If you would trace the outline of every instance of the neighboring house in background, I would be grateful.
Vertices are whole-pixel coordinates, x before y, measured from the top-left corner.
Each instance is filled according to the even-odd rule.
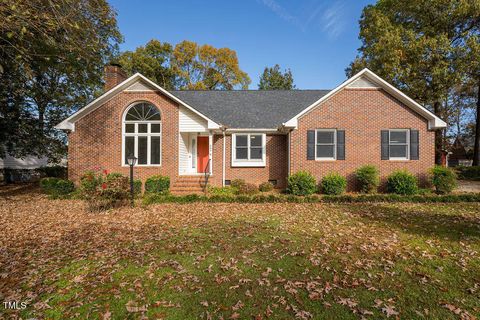
[[[0,158],[0,169],[6,169],[4,168],[11,169],[36,169],[45,166],[49,163],[47,158],[40,158],[33,156],[28,156],[23,159],[13,157],[9,155],[6,155],[5,158]]]
[[[447,163],[449,167],[464,166],[471,166],[473,161],[469,159],[467,151],[464,145],[459,137],[457,137],[454,142],[451,146],[450,148],[450,152],[448,154],[448,159]]]
[[[217,186],[228,185],[231,180],[239,178],[257,184],[270,180],[279,188],[285,188],[288,175],[301,170],[308,170],[319,180],[329,172],[338,172],[348,178],[350,191],[354,186],[354,172],[360,165],[371,164],[378,166],[383,178],[396,169],[406,169],[423,178],[429,168],[434,165],[434,130],[447,127],[445,122],[367,69],[360,72],[332,90],[247,91],[168,91],[138,73],[128,78],[117,64],[105,67],[105,93],[56,127],[68,131],[68,166],[69,178],[76,182],[85,171],[98,167],[114,172],[128,173],[126,158],[131,152],[139,159],[134,173],[143,180],[152,175],[159,174],[170,176],[174,193],[198,191],[207,171],[209,183]]]
[[[64,158],[58,163],[50,163],[46,157],[27,156],[24,158],[16,158],[7,154],[4,158],[0,158],[0,182],[5,182],[9,183],[14,182],[30,182],[35,181],[48,174],[61,174],[62,178],[66,173],[67,162]]]
[[[48,158],[40,158],[33,156],[28,156],[23,159],[13,157],[7,154],[4,158],[0,158],[0,181],[11,182],[19,181],[20,182],[24,182],[34,180],[41,176],[34,170],[48,165]]]

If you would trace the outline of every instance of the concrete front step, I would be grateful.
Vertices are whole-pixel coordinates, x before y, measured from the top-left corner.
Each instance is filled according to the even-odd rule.
[[[193,194],[204,194],[203,188],[205,183],[205,178],[202,174],[202,176],[182,176],[178,177],[174,183],[172,184],[171,191],[174,194],[182,195]]]
[[[172,194],[177,195],[184,195],[193,194],[204,195],[204,193],[202,189],[197,189],[193,190],[189,189],[172,189],[171,192]]]
[[[173,190],[198,190],[203,191],[203,187],[201,186],[181,186],[175,185],[170,189]]]

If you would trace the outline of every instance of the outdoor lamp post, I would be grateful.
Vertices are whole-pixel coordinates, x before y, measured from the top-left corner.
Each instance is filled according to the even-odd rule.
[[[134,187],[133,172],[133,168],[136,163],[137,159],[133,154],[132,154],[127,157],[127,161],[130,167],[130,185],[131,201],[131,205],[134,206]]]

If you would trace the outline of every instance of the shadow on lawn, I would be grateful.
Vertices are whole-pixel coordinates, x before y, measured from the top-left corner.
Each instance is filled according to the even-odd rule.
[[[471,237],[480,239],[480,215],[468,215],[440,213],[433,208],[419,208],[415,206],[401,207],[394,206],[387,204],[363,204],[356,206],[349,205],[345,206],[345,210],[356,216],[370,220],[383,223],[395,228],[411,233],[427,236],[433,236],[453,240],[461,240],[468,237]],[[465,206],[472,206],[472,213],[479,208],[469,204],[462,204],[461,210],[465,211]]]
[[[9,184],[0,186],[0,197],[5,198],[6,198],[8,201],[10,197],[14,197],[28,195],[36,195],[41,194],[40,187],[39,189],[38,183],[24,183],[22,184]]]

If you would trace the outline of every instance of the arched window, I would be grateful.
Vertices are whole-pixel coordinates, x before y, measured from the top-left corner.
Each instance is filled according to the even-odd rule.
[[[141,166],[157,166],[161,164],[161,115],[158,109],[150,103],[142,102],[130,106],[125,112],[123,122],[123,164],[127,166],[127,157],[132,154],[138,158],[137,164]]]

